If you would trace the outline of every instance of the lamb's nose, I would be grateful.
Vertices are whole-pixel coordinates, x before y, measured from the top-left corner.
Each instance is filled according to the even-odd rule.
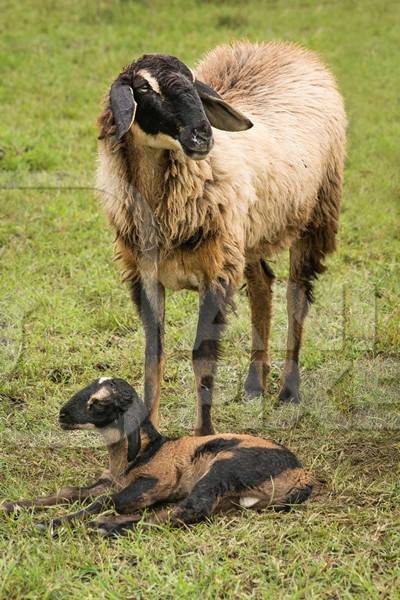
[[[64,409],[61,409],[59,415],[59,419],[60,421],[67,420],[69,415],[68,411]]]

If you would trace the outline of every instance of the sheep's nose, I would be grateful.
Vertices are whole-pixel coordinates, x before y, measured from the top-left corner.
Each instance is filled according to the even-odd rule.
[[[196,139],[199,143],[208,144],[210,141],[211,136],[212,138],[212,132],[211,127],[207,124],[209,123],[205,123],[200,126],[193,129],[192,132],[193,139]]]
[[[192,158],[198,159],[205,158],[212,147],[213,141],[211,126],[207,123],[201,122],[194,127],[188,126],[181,129],[179,139],[185,153]]]

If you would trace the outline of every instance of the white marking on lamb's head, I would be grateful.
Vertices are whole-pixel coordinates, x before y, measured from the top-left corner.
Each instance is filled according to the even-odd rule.
[[[61,408],[59,416],[60,425],[64,429],[98,429],[122,423],[128,410],[134,415],[143,413],[143,404],[132,386],[120,378],[99,378],[78,392]]]
[[[93,403],[97,402],[101,402],[99,401],[107,400],[111,395],[111,389],[105,385],[102,384],[105,382],[100,382],[100,380],[99,379],[99,383],[101,386],[98,390],[94,391],[96,392],[90,396],[87,402],[88,409]]]
[[[198,160],[206,157],[212,148],[213,142],[212,126],[230,131],[239,131],[250,128],[252,124],[247,118],[225,102],[215,91],[205,84],[195,79],[193,72],[183,63],[175,57],[155,54],[143,56],[129,66],[117,79],[112,86],[110,95],[111,107],[115,121],[117,137],[120,141],[128,131],[132,132],[136,143],[156,148],[182,151],[191,158]]]

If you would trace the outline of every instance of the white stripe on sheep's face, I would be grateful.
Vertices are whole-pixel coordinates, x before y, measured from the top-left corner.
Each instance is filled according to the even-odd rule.
[[[212,149],[213,139],[211,126],[230,131],[241,131],[249,128],[253,125],[247,118],[229,105],[210,87],[194,78],[193,72],[175,57],[160,55],[144,55],[125,70],[112,85],[110,95],[110,102],[116,128],[116,136],[120,141],[129,130],[133,135],[136,143],[155,148],[182,151],[189,157],[196,160],[204,159]]]

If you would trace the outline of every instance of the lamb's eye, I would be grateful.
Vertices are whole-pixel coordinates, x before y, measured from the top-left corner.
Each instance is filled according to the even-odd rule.
[[[106,406],[104,403],[100,402],[96,402],[90,405],[89,410],[91,410],[96,413],[101,413],[105,411],[106,407]]]

